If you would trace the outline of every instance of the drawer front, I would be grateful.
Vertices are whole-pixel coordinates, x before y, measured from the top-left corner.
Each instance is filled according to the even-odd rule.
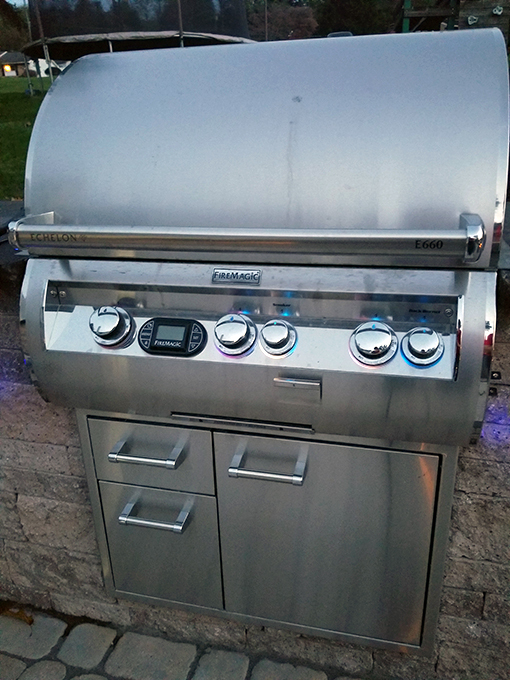
[[[216,504],[215,498],[100,481],[99,486],[114,583],[117,591],[184,603],[222,609],[222,596]]]
[[[109,481],[213,495],[215,491],[213,471],[211,434],[206,431],[122,421],[87,418],[97,478]]]

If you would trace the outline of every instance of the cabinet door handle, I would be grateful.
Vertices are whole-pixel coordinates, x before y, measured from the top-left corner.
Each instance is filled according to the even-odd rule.
[[[174,447],[168,458],[164,459],[144,457],[128,455],[126,453],[128,446],[128,439],[119,440],[114,446],[108,456],[108,460],[113,463],[123,463],[140,464],[161,467],[173,470],[177,469],[184,459],[185,446],[187,442],[187,436],[183,435]]]
[[[302,486],[303,484],[306,472],[307,459],[308,455],[308,446],[305,445],[301,446],[300,452],[292,475],[255,470],[251,470],[246,468],[241,467],[246,454],[247,440],[242,440],[238,446],[228,469],[228,475],[231,477],[240,477],[244,478],[285,483]]]
[[[140,526],[150,528],[160,529],[170,531],[181,534],[183,533],[187,524],[189,523],[191,510],[193,506],[193,500],[188,498],[180,511],[176,521],[172,523],[153,520],[130,516],[135,507],[137,500],[129,501],[124,508],[118,519],[119,524]]]

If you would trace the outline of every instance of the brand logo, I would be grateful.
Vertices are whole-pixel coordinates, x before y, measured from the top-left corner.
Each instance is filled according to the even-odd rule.
[[[262,270],[222,269],[216,268],[213,270],[212,283],[227,283],[229,282],[242,283],[250,285],[260,285]]]
[[[41,242],[63,242],[67,243],[72,242],[78,242],[78,238],[76,235],[69,233],[30,233],[30,241]]]
[[[180,348],[181,346],[181,342],[177,341],[161,340],[157,340],[154,342],[154,346],[159,347],[171,347]]]

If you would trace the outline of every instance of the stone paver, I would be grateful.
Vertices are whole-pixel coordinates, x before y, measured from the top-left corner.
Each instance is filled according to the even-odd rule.
[[[26,670],[18,680],[62,680],[65,678],[67,670],[64,664],[59,663],[59,662],[46,660],[38,662]]]
[[[255,667],[252,673],[251,680],[328,680],[325,673],[300,666],[296,667],[292,665],[288,664],[275,663],[268,660],[261,660]]]
[[[0,680],[100,680],[189,680],[238,680],[247,680],[250,662],[249,655],[209,648],[200,656],[195,670],[190,672],[198,653],[194,644],[172,642],[162,638],[127,632],[120,638],[108,656],[117,635],[117,629],[90,623],[82,623],[73,627],[57,653],[58,661],[43,658],[51,653],[62,639],[68,624],[58,618],[36,613],[32,625],[14,617],[0,616],[0,653],[0,674]],[[326,673],[303,666],[295,666],[288,663],[276,663],[264,658],[256,664],[250,675],[250,680],[327,680]],[[350,680],[343,676],[335,680]],[[25,660],[14,658],[8,655],[18,656]]]
[[[34,614],[34,622],[30,625],[18,619],[6,616],[0,616],[0,651],[30,659],[37,660],[47,655],[60,640],[67,626],[65,622],[58,619],[42,615]]]
[[[0,680],[18,680],[19,676],[22,674],[26,667],[26,663],[0,653]]]
[[[245,680],[249,664],[249,659],[246,655],[218,650],[207,650],[200,659],[198,667],[193,676],[192,680]]]
[[[95,668],[103,659],[108,650],[112,644],[117,634],[115,630],[111,628],[85,623],[75,627],[64,642],[57,656],[60,660],[69,665],[89,670]]]
[[[190,644],[169,642],[160,638],[156,638],[128,632],[119,640],[105,665],[105,672],[113,676],[127,680],[186,680],[192,663],[196,654],[196,647]]]

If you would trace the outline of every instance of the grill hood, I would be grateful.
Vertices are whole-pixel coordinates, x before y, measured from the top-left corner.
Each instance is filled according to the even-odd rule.
[[[508,75],[505,43],[498,29],[456,32],[369,36],[89,55],[77,61],[56,81],[43,102],[33,132],[27,162],[25,198],[27,219],[12,227],[12,243],[34,254],[51,255],[72,251],[73,256],[161,258],[168,249],[179,259],[255,261],[489,268],[498,248],[505,200],[508,147]]]

